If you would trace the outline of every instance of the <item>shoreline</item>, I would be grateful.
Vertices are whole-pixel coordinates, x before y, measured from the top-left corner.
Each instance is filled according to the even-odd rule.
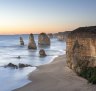
[[[66,55],[60,55],[60,56],[55,58],[50,64],[40,65],[42,66],[37,67],[37,69],[29,74],[29,78],[28,79],[32,81],[32,82],[20,88],[18,88],[12,91],[95,91],[96,87],[95,85],[88,84],[87,80],[80,77],[75,74],[72,70],[67,67],[66,62]]]

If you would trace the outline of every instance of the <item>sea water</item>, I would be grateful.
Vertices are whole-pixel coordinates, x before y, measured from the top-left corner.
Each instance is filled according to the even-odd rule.
[[[0,91],[12,91],[12,90],[23,86],[29,83],[31,81],[29,80],[28,79],[28,74],[36,69],[36,67],[42,65],[47,64],[53,61],[53,59],[57,56],[61,55],[65,53],[66,45],[64,41],[57,41],[59,40],[55,38],[51,38],[51,43],[50,47],[42,47],[38,46],[38,35],[34,35],[35,41],[37,45],[37,50],[28,50],[28,35],[22,35],[23,38],[25,43],[25,46],[20,46],[19,39],[20,35],[0,35]],[[33,66],[34,67],[27,67],[20,69],[5,68],[1,66],[7,65],[8,63],[12,63],[17,65],[19,63],[29,64]],[[48,56],[44,57],[39,57],[39,50],[41,49],[43,48]],[[19,56],[22,58],[20,59],[16,58]]]

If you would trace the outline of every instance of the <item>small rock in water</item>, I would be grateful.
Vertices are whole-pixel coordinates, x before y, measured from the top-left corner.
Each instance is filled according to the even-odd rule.
[[[31,65],[27,64],[25,64],[19,63],[19,68],[29,67],[33,67]]]
[[[47,56],[45,52],[45,50],[41,49],[39,52],[40,57],[44,57]]]
[[[17,70],[18,66],[11,63],[10,63],[7,65],[3,67],[7,68],[5,67],[10,67],[15,69],[16,68]]]
[[[19,59],[21,59],[21,56],[16,57]]]
[[[14,63],[9,63],[9,64],[4,66],[6,69],[8,67],[16,69],[20,68],[29,67],[33,67],[31,65],[27,64],[19,63],[18,65],[12,64]]]
[[[24,45],[24,42],[22,37],[20,37],[20,45]]]

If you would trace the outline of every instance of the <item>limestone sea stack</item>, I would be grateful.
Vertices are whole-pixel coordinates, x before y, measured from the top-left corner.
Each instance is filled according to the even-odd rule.
[[[41,33],[40,35],[39,33],[38,40],[38,45],[50,45],[50,39],[47,35],[46,33]]]
[[[45,52],[45,50],[41,49],[39,52],[40,57],[44,57],[47,56]]]
[[[37,49],[37,48],[34,38],[33,34],[30,34],[29,36],[29,40],[28,49]]]
[[[20,37],[20,45],[24,45],[24,42],[22,37]]]
[[[67,58],[67,62],[68,66],[76,72],[79,73],[86,68],[92,67],[92,68],[96,67],[96,26],[92,26],[88,27],[81,27],[71,32],[68,36],[67,43],[66,42],[67,46],[66,52]]]

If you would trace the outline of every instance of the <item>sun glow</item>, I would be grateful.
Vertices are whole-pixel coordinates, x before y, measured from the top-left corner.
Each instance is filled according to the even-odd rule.
[[[96,2],[93,3],[93,2],[87,0],[87,4],[86,5],[86,0],[72,1],[68,0],[0,0],[0,34],[24,34],[46,32],[46,33],[55,32],[70,31],[74,29],[75,28],[82,26],[91,26],[95,24],[96,24],[96,20],[94,18],[96,15],[95,9],[96,7]],[[74,1],[74,3],[72,2]]]

